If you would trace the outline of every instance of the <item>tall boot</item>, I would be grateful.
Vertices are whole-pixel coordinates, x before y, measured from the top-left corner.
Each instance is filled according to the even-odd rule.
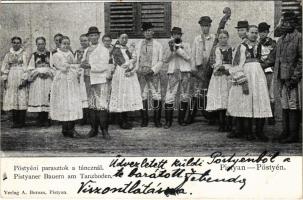
[[[173,114],[173,104],[165,104],[165,123],[164,128],[167,129],[171,127],[172,126]]]
[[[243,121],[244,119],[243,123],[244,121],[244,130],[246,134],[246,139],[249,141],[255,140],[256,139],[253,133],[252,128],[253,128],[252,123],[252,118],[244,118]]]
[[[48,112],[41,112],[42,117],[41,121],[42,119],[41,124],[41,126],[46,126],[44,127],[50,126],[48,116]]]
[[[182,102],[182,100],[180,106],[179,110],[179,114],[178,119],[179,119],[178,121],[181,126],[186,126],[187,124],[184,120],[188,106],[188,102]]]
[[[271,107],[271,109],[273,117],[269,118],[268,119],[268,124],[271,125],[275,125],[276,121],[275,123],[275,103],[270,103]]]
[[[244,136],[243,132],[244,132],[243,122],[243,118],[238,117],[234,117],[233,120],[235,124],[235,130],[233,130],[226,136],[229,138],[240,138]]]
[[[39,113],[41,118],[40,121],[41,119],[41,126],[46,126],[47,124],[46,125],[47,121],[46,122],[47,115],[44,115],[48,113],[44,112],[41,112]]]
[[[69,134],[68,136],[72,138],[85,138],[79,134],[75,129],[75,126],[76,122],[74,121],[69,121],[68,124],[68,134]]]
[[[51,120],[49,116],[49,112],[46,112],[45,117],[47,124],[48,127],[52,126],[51,125]]]
[[[226,122],[225,120],[226,110],[220,110],[219,112],[218,110],[219,116],[219,127],[218,131],[221,132],[225,132],[226,130]]]
[[[233,123],[233,117],[229,116],[226,116],[226,130],[227,132],[231,132],[233,129],[233,125],[232,127]]]
[[[300,111],[298,110],[290,110],[289,113],[289,134],[287,138],[281,140],[281,143],[293,143],[298,142],[299,138],[299,125],[300,121],[299,120],[300,116]]]
[[[37,127],[41,127],[42,125],[43,120],[43,116],[42,112],[39,112],[36,120],[36,125]]]
[[[13,124],[12,124],[11,128],[17,128],[18,126],[18,114],[16,110],[12,110],[12,120]]]
[[[69,136],[68,131],[68,122],[64,121],[62,123],[62,133],[64,137],[69,137],[68,134]]]
[[[68,126],[67,124],[68,128],[68,133],[69,137],[73,138],[74,134],[73,132],[74,128],[74,126],[73,121],[69,121],[67,122]]]
[[[257,118],[255,119],[256,127],[256,132],[255,130],[258,139],[264,142],[268,142],[269,138],[268,137],[264,135],[264,130],[263,132],[265,121],[265,119],[263,118]]]
[[[88,115],[88,109],[86,108],[81,109],[83,110],[83,117],[80,122],[80,126],[81,124],[82,126],[86,124],[87,124],[88,118],[89,113]]]
[[[141,119],[142,117],[141,127],[147,127],[148,125],[148,100],[143,100],[143,109],[141,111]]]
[[[19,126],[17,127],[21,128],[25,126],[26,114],[26,110],[19,110],[18,113],[18,122]]]
[[[214,125],[216,124],[216,120],[218,117],[218,111],[209,112],[205,110],[203,112],[204,117],[208,120],[208,125]]]
[[[164,127],[165,129],[169,128],[169,113],[168,106],[165,102],[164,106],[165,116],[165,122]]]
[[[287,109],[282,109],[282,133],[281,131],[280,135],[274,137],[273,140],[273,141],[277,141],[282,142],[280,141],[288,137],[289,133],[289,111],[291,110]]]
[[[156,127],[162,127],[161,118],[162,104],[161,100],[153,100],[154,117],[155,128]]]
[[[89,124],[89,120],[90,122],[89,117],[89,109],[87,108],[85,108],[85,120],[86,124]]]
[[[108,111],[106,110],[103,110],[99,111],[99,117],[100,127],[102,131],[103,138],[107,140],[111,139],[111,138],[108,132]]]
[[[191,102],[190,100],[190,105],[189,112],[188,116],[186,120],[186,123],[189,124],[193,123],[197,112],[198,104],[198,98],[196,97],[192,97]]]
[[[88,137],[94,137],[98,135],[98,124],[96,111],[92,109],[90,109],[89,112],[89,117],[91,126],[91,130],[89,132]]]
[[[124,115],[125,121],[128,127],[129,126],[131,130],[133,127],[133,125],[131,121],[130,122],[129,114],[132,112],[124,112]]]
[[[122,112],[121,114],[120,112],[119,120],[119,124],[121,129],[132,129],[132,126],[128,123],[128,119],[127,112]]]
[[[109,113],[109,124],[118,124],[119,122],[119,113]]]
[[[161,119],[162,109],[162,102],[163,101],[159,100],[159,106],[157,115],[158,127],[162,127]]]
[[[47,114],[47,118],[48,126],[49,128],[52,124],[52,120],[50,118],[49,112]]]

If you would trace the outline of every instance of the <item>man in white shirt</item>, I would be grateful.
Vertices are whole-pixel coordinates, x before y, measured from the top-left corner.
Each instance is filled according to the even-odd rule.
[[[205,99],[209,80],[207,75],[209,58],[215,39],[215,35],[210,34],[210,30],[212,21],[209,16],[202,16],[198,23],[200,24],[202,33],[195,38],[192,47],[192,77],[193,75],[192,82],[193,92],[191,100],[190,111],[188,117],[186,121],[188,124],[193,123],[196,113],[198,109],[205,109],[206,100]]]
[[[106,48],[103,43],[99,43],[100,33],[97,27],[90,27],[88,31],[87,35],[91,43],[90,47],[85,50],[81,64],[81,67],[85,69],[90,68],[90,90],[88,93],[88,103],[90,114],[91,129],[87,137],[93,137],[97,136],[98,132],[98,126],[100,125],[104,139],[110,139],[110,136],[108,132],[108,108],[109,104],[108,99],[109,94],[108,81],[108,71],[110,70],[110,66],[109,61],[110,57],[109,53],[111,48]]]
[[[191,59],[191,53],[190,44],[186,43],[181,40],[182,34],[182,29],[178,27],[173,27],[171,34],[173,39],[169,41],[168,47],[165,51],[164,60],[165,63],[168,63],[168,72],[167,70],[168,78],[168,83],[166,92],[165,103],[165,116],[166,122],[164,128],[168,128],[172,126],[173,108],[175,107],[176,95],[180,92],[180,97],[179,114],[178,121],[181,126],[187,125],[184,121],[185,116],[190,98],[189,94],[190,86]]]
[[[163,65],[162,54],[162,45],[157,41],[153,37],[153,24],[149,22],[144,22],[142,25],[143,34],[145,39],[141,40],[138,45],[137,52],[137,59],[136,68],[139,81],[141,88],[142,97],[143,103],[143,110],[141,110],[141,115],[142,121],[141,126],[144,127],[148,126],[148,111],[149,105],[148,101],[149,97],[149,92],[151,92],[153,103],[152,107],[154,111],[154,122],[156,127],[161,127],[161,111],[162,107],[161,94],[160,71]]]

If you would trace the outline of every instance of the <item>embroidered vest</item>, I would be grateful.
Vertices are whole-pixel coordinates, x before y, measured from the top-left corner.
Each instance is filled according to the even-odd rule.
[[[252,62],[260,62],[261,56],[261,44],[258,44],[256,49],[255,46],[250,48],[246,43],[242,43],[246,48],[245,56],[246,54],[246,59],[245,63]]]
[[[228,48],[227,50],[224,50],[220,48],[220,51],[222,55],[222,64],[232,64],[232,48]]]
[[[123,56],[121,49],[119,47],[115,47],[113,50],[112,54],[114,62],[119,66],[121,66],[126,62],[124,57]],[[127,48],[126,53],[130,60],[132,58],[131,54]]]
[[[34,54],[35,67],[37,68],[41,67],[45,67],[48,66],[49,68],[50,60],[50,52],[48,51],[47,50],[45,54],[38,54],[36,51]]]

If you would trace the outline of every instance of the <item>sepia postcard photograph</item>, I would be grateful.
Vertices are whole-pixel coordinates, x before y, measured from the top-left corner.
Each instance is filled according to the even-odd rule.
[[[51,170],[43,165],[43,161],[63,166],[74,163],[78,170],[105,170],[106,174],[97,177],[78,174],[75,193],[101,193],[101,188],[93,186],[95,180],[116,177],[108,182],[113,183],[127,174],[123,169],[133,169],[124,180],[139,178],[154,179],[149,175],[135,171],[143,168],[172,170],[171,174],[165,178],[165,171],[156,177],[173,183],[176,177],[186,178],[178,187],[155,190],[166,195],[160,197],[183,198],[224,198],[229,189],[220,183],[232,182],[241,189],[250,188],[244,193],[232,192],[229,197],[245,198],[254,193],[253,184],[248,182],[249,176],[256,186],[260,177],[260,185],[273,184],[268,191],[280,190],[273,197],[287,198],[287,194],[282,192],[283,184],[290,185],[296,182],[296,187],[288,188],[291,199],[302,199],[302,115],[302,2],[298,0],[250,0],[134,1],[34,1],[1,0],[0,5],[0,56],[1,78],[0,98],[1,116],[1,182],[6,179],[7,185],[20,183],[20,189],[26,186],[26,179],[36,179],[26,173],[41,172]],[[198,183],[194,182],[199,170],[202,165],[214,170],[218,167],[219,175],[235,175],[241,169],[240,162],[247,163],[242,166],[243,174],[247,173],[247,180],[239,176],[233,179],[202,179],[212,174],[206,170],[199,179],[208,182],[219,182],[221,193],[215,194],[216,183],[207,184],[204,188],[211,195],[200,195]],[[18,190],[18,195],[2,188],[1,193],[2,198],[46,198],[43,193],[34,194]],[[127,198],[134,199],[135,194],[129,191],[140,183],[125,185],[131,189],[103,188],[103,193],[132,193]],[[38,179],[42,181],[60,178],[52,174],[44,174]],[[185,183],[191,181],[194,196],[183,188]],[[281,182],[267,178],[277,171],[282,170],[279,174]],[[252,197],[258,199],[265,197],[264,187]],[[73,169],[67,165],[68,170],[62,180],[67,181],[73,178],[66,175]],[[260,173],[254,178],[254,170],[267,172],[264,176]],[[156,185],[145,183],[145,192]],[[147,196],[146,199],[159,199],[159,196]],[[258,163],[254,168],[248,169],[250,163]],[[57,190],[46,194],[53,197]],[[66,169],[53,168],[54,172]],[[24,176],[17,171],[27,171]],[[37,180],[35,187],[42,187]],[[99,160],[107,164],[99,166]],[[77,194],[68,193],[68,198]],[[86,168],[90,162],[94,167]],[[58,198],[67,198],[61,194]],[[80,196],[88,199],[94,197]]]

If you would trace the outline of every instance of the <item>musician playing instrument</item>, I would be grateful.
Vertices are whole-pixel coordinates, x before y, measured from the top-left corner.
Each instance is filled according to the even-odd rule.
[[[171,31],[171,35],[173,39],[170,40],[164,54],[164,62],[168,64],[168,69],[167,73],[168,77],[168,83],[166,92],[165,103],[165,116],[166,122],[164,128],[169,128],[172,124],[173,112],[173,108],[176,107],[175,103],[176,99],[176,95],[180,93],[180,105],[178,105],[179,110],[179,114],[178,121],[180,125],[185,126],[184,118],[187,110],[190,98],[189,94],[190,86],[191,57],[191,53],[190,44],[183,42],[181,38],[183,33],[181,28],[177,27],[173,27]]]
[[[204,95],[207,90],[208,84],[208,80],[207,73],[208,69],[207,65],[209,60],[215,39],[215,35],[211,34],[210,31],[212,21],[209,16],[202,16],[198,23],[200,24],[202,33],[195,38],[192,47],[192,77],[193,75],[192,82],[192,94],[190,110],[188,117],[186,121],[187,124],[193,123],[198,109],[198,105],[202,105],[202,109],[204,103],[203,101],[205,97]],[[198,101],[202,100],[202,104],[198,102]]]

